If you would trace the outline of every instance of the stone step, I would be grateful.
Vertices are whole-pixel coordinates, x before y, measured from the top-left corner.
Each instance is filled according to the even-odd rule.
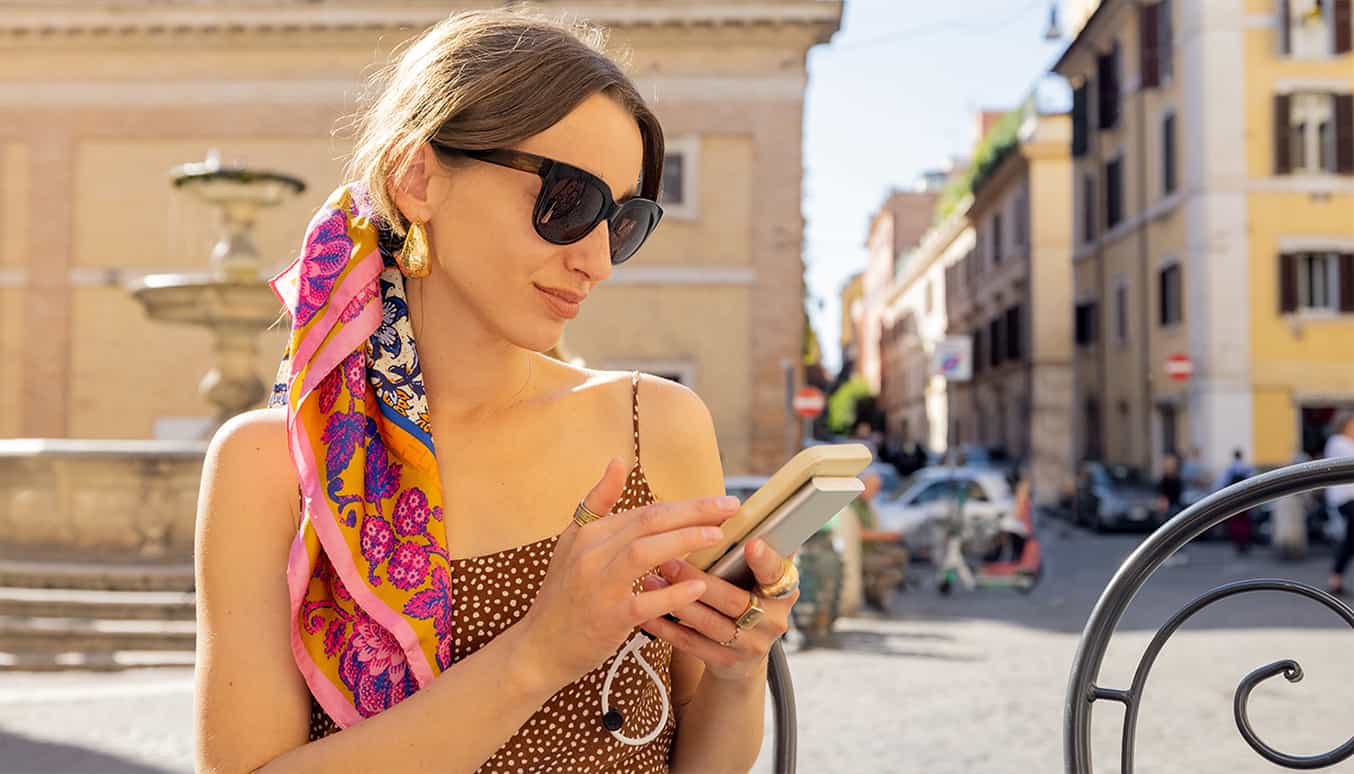
[[[170,564],[143,563],[139,564],[47,561],[29,561],[10,559],[0,559],[0,587],[138,591],[167,591],[190,592],[195,588],[194,566],[188,563]]]
[[[129,650],[117,651],[28,651],[24,650],[10,651],[0,649],[0,672],[109,671],[150,668],[193,667],[195,656],[193,652],[172,650],[142,651]]]
[[[58,653],[72,651],[95,652],[133,651],[191,651],[195,649],[195,622],[190,620],[163,621],[7,616],[0,616],[0,652]]]
[[[195,596],[192,592],[170,591],[116,591],[100,590],[0,587],[0,616],[102,619],[165,620],[193,620],[195,616]]]

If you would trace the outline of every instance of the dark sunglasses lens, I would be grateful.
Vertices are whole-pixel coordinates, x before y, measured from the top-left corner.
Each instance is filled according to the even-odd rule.
[[[604,195],[580,175],[565,171],[549,175],[544,182],[535,216],[535,228],[542,237],[555,244],[566,244],[580,240],[588,234],[598,221],[605,206]]]
[[[622,206],[610,223],[610,233],[611,261],[613,265],[620,264],[634,255],[645,241],[657,223],[658,215],[656,205],[646,200],[630,200]]]

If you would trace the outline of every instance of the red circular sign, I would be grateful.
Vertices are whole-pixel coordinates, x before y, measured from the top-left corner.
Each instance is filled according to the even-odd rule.
[[[814,418],[820,415],[825,407],[825,397],[823,392],[814,386],[807,386],[799,389],[794,396],[793,405],[794,410],[799,416],[807,418]]]
[[[1192,376],[1194,367],[1191,359],[1187,354],[1181,353],[1175,353],[1168,357],[1165,368],[1167,375],[1171,378],[1178,381],[1187,381]]]

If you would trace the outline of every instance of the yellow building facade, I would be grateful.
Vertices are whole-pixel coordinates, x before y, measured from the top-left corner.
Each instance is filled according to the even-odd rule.
[[[497,4],[442,1],[278,3],[123,0],[107,3],[18,3],[0,21],[0,355],[11,367],[0,371],[0,436],[103,438],[179,437],[212,411],[197,389],[212,360],[206,332],[151,323],[125,286],[148,273],[202,270],[218,233],[213,209],[171,189],[168,170],[217,150],[222,161],[286,173],[307,181],[306,193],[260,215],[254,237],[269,271],[286,265],[315,206],[337,185],[348,141],[340,129],[369,73],[402,41],[456,9]],[[826,41],[841,25],[841,1],[738,2],[721,8],[686,0],[652,5],[595,0],[534,4],[608,26],[613,48],[631,51],[629,71],[660,117],[668,139],[665,221],[639,257],[618,270],[565,332],[566,348],[593,368],[642,370],[680,380],[700,393],[714,414],[727,473],[770,472],[784,458],[786,433],[798,425],[786,406],[784,368],[799,362],[805,328],[802,301],[801,132],[808,48]],[[284,325],[259,337],[258,375],[271,378],[284,342]]]
[[[1219,471],[1237,448],[1259,465],[1287,464],[1300,452],[1319,452],[1333,410],[1354,404],[1354,363],[1345,344],[1354,333],[1354,56],[1350,53],[1351,17],[1348,0],[1232,0],[1209,2],[1108,0],[1098,6],[1054,69],[1074,86],[1072,205],[1068,211],[1073,241],[1077,455],[1154,469],[1165,453],[1199,449],[1202,463]],[[1188,361],[1192,374],[1167,366]]]

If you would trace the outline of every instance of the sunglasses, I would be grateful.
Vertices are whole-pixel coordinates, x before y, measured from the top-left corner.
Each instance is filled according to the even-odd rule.
[[[448,147],[433,140],[434,147],[492,164],[535,174],[541,178],[542,184],[535,203],[532,220],[535,231],[543,239],[553,244],[566,245],[582,241],[600,222],[607,221],[610,240],[610,260],[613,265],[619,265],[634,255],[657,226],[662,216],[662,208],[653,200],[631,196],[618,204],[613,198],[608,185],[596,175],[572,165],[542,156],[514,150],[467,150]]]

